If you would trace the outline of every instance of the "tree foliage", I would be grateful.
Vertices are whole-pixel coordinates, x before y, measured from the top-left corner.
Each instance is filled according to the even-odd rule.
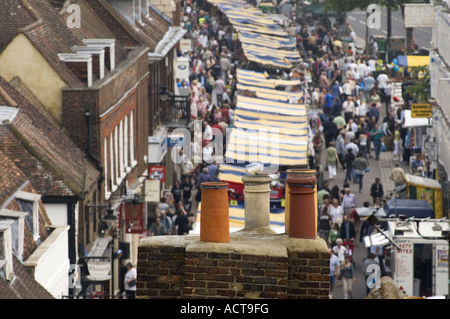
[[[430,88],[430,75],[428,66],[422,66],[416,67],[411,68],[410,74],[412,78],[418,78],[414,84],[407,87],[406,92],[411,96],[413,100],[417,101],[419,103],[423,103],[428,102],[427,94]]]

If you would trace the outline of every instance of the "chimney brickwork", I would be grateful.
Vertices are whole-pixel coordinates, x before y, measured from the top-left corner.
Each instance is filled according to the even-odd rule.
[[[287,233],[278,234],[270,228],[269,213],[270,177],[262,175],[242,178],[245,185],[245,228],[229,234],[229,240],[223,241],[205,239],[202,235],[205,231],[211,232],[214,228],[214,221],[228,227],[228,221],[221,218],[214,219],[214,211],[210,212],[211,223],[207,223],[209,228],[205,230],[205,224],[200,230],[200,235],[147,237],[142,239],[138,248],[137,277],[137,299],[162,298],[198,298],[212,299],[216,298],[251,299],[259,298],[268,299],[329,299],[329,262],[330,254],[326,242],[316,235],[311,237],[293,236]],[[302,204],[298,201],[289,209],[296,214],[314,216],[314,206]],[[226,200],[222,203],[217,196],[210,195],[206,197],[211,203],[213,210],[228,209],[227,193],[223,192]],[[314,203],[315,187],[311,186],[308,195],[308,200]],[[297,218],[291,228],[295,228],[306,220]],[[308,223],[309,228],[316,228],[315,223]],[[212,183],[202,183],[212,188]]]
[[[263,230],[242,230],[230,234],[230,243],[218,243],[202,242],[197,235],[181,236],[163,236],[143,238],[139,246],[137,269],[138,276],[137,289],[137,299],[165,298],[203,298],[207,299],[218,298],[244,298],[284,299],[291,298],[316,299],[328,299],[329,289],[329,252],[326,244],[321,238],[311,239],[291,238],[286,234],[273,234]]]

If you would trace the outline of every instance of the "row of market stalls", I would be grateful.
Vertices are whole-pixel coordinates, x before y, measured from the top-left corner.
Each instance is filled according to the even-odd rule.
[[[237,93],[234,112],[235,120],[227,141],[224,163],[219,166],[219,179],[229,183],[230,214],[230,228],[244,228],[244,211],[243,176],[258,173],[268,173],[273,177],[271,196],[271,226],[284,232],[284,197],[283,186],[278,182],[283,167],[307,165],[308,129],[307,110],[303,102],[303,92],[299,90],[300,80],[294,78],[282,79],[275,70],[283,70],[288,74],[301,60],[299,53],[285,30],[281,27],[267,14],[244,1],[228,0],[207,0],[224,13],[236,32],[246,58],[253,67],[250,69],[238,68],[236,72],[237,84]]]

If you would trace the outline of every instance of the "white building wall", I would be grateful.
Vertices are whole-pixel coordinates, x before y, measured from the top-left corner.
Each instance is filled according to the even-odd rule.
[[[64,226],[68,225],[67,214],[67,204],[50,204],[46,203],[44,204],[46,212],[51,221],[51,224],[55,226]]]
[[[33,270],[35,280],[38,282],[51,294],[58,299],[68,295],[69,291],[69,286],[68,273],[70,265],[68,255],[68,234],[69,226],[61,226],[55,228],[48,238],[40,245],[24,264],[28,267],[32,268]]]
[[[446,8],[436,6],[434,10],[435,14],[434,25],[432,36],[432,50],[430,53],[430,83],[431,95],[435,100],[438,106],[437,108],[434,108],[434,123],[432,131],[438,145],[438,160],[448,173],[450,170],[450,157],[447,155],[450,154],[450,66],[450,42],[447,35],[450,34],[450,11]]]

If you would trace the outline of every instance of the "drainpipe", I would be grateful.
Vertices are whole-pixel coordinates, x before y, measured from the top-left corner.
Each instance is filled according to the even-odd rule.
[[[200,240],[205,242],[228,243],[230,238],[229,229],[229,214],[228,191],[228,183],[224,182],[204,182],[200,184],[202,188],[201,195],[201,203],[200,228]]]
[[[270,228],[270,185],[272,178],[266,175],[251,175],[249,176],[245,176],[241,179],[244,183],[245,205],[245,229],[266,229]]]
[[[317,180],[315,175],[316,171],[314,170],[304,170],[295,172],[295,174],[287,178],[287,183],[289,187],[290,200],[289,209],[289,218],[290,222],[289,229],[289,237],[315,239],[317,236],[317,223],[316,184]]]
[[[99,158],[94,155],[92,151],[92,125],[93,117],[92,113],[90,109],[85,110],[85,116],[87,120],[88,126],[88,154],[89,158],[93,160],[99,169],[101,173],[100,179],[98,181],[98,189],[101,189],[101,185],[104,180],[104,169]]]

